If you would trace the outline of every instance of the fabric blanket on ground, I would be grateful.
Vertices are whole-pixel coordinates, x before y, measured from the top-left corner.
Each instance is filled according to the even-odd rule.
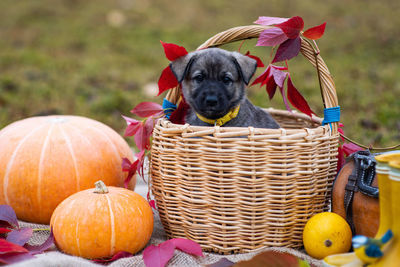
[[[213,253],[204,253],[205,257],[194,257],[177,250],[167,266],[188,266],[192,267],[199,266],[203,266],[214,263],[225,257],[234,263],[243,260],[247,260],[251,258],[262,251],[271,250],[290,253],[300,258],[305,260],[314,266],[322,266],[322,262],[312,258],[300,251],[292,249],[275,247],[273,248],[265,248],[250,253],[231,255],[221,255]],[[51,249],[44,253],[36,255],[36,258],[31,260],[21,262],[13,265],[22,267],[31,266],[85,266],[90,266],[94,267],[99,266],[104,266],[82,258],[73,256],[67,255],[57,250],[57,249],[54,245]],[[168,239],[167,238],[163,229],[158,213],[154,213],[154,230],[150,241],[148,245],[153,244],[158,244]],[[145,266],[142,257],[142,251],[131,257],[120,259],[108,265],[113,267],[122,266]],[[36,231],[29,243],[32,245],[37,245],[43,243],[49,236],[49,231]],[[137,184],[135,191],[144,197],[146,197],[148,186],[139,178]],[[20,222],[20,227],[29,227],[39,229],[48,228],[48,225],[42,225],[32,224],[24,222]]]

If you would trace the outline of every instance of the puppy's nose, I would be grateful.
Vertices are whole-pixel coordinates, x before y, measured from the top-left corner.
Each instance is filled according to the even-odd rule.
[[[212,107],[216,106],[218,104],[218,100],[217,96],[213,95],[207,95],[205,101],[207,106],[211,106]]]

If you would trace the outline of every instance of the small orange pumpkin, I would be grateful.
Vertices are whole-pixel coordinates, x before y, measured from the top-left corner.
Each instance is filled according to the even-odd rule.
[[[109,257],[120,251],[126,251],[134,254],[142,249],[150,239],[153,229],[153,214],[150,206],[146,200],[138,194],[128,189],[113,187],[112,186],[106,187],[103,182],[99,181],[96,184],[96,189],[90,189],[79,192],[72,195],[63,201],[55,210],[51,218],[50,224],[52,228],[56,245],[61,250],[65,253],[90,259],[97,258]]]
[[[32,222],[48,224],[52,213],[60,202],[75,192],[90,188],[101,177],[107,185],[122,186],[126,176],[121,167],[122,157],[133,160],[133,153],[124,139],[117,133],[109,127],[95,120],[77,116],[45,116],[29,118],[12,123],[0,131],[0,204],[7,204],[13,207],[19,219]],[[131,182],[135,184],[135,179]]]

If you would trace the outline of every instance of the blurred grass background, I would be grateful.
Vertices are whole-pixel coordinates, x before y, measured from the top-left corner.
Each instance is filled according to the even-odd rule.
[[[387,146],[400,142],[400,1],[396,0],[340,0],[311,1],[277,0],[264,1],[182,0],[171,1],[163,0],[98,0],[94,1],[80,0],[1,0],[0,5],[0,128],[16,120],[31,116],[46,114],[72,114],[86,116],[104,122],[123,134],[126,125],[120,114],[129,115],[129,110],[142,101],[153,101],[161,103],[162,97],[155,97],[157,90],[156,83],[162,70],[168,63],[158,40],[184,45],[190,52],[212,35],[232,27],[251,24],[260,16],[276,16],[281,17],[302,16],[305,22],[305,29],[327,21],[326,33],[318,43],[321,54],[335,79],[346,135],[366,145]],[[322,104],[315,71],[305,59],[300,56],[289,62],[294,84],[303,94],[318,115],[322,116]],[[273,100],[269,101],[265,90],[255,86],[249,89],[249,96],[258,106],[283,108],[281,96],[277,94]],[[248,40],[241,51],[250,51],[268,62],[270,51],[266,48],[254,48],[255,42]],[[239,43],[228,48],[238,49]]]

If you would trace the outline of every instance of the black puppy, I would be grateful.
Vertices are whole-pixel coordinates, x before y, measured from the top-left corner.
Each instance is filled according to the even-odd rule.
[[[185,99],[191,107],[186,117],[186,122],[192,125],[207,126],[215,125],[244,127],[251,126],[259,128],[279,128],[278,123],[265,111],[260,108],[253,105],[246,96],[246,87],[256,70],[257,66],[256,60],[236,52],[230,52],[217,48],[209,48],[190,53],[172,62],[170,66],[177,79],[181,84],[183,93]]]

